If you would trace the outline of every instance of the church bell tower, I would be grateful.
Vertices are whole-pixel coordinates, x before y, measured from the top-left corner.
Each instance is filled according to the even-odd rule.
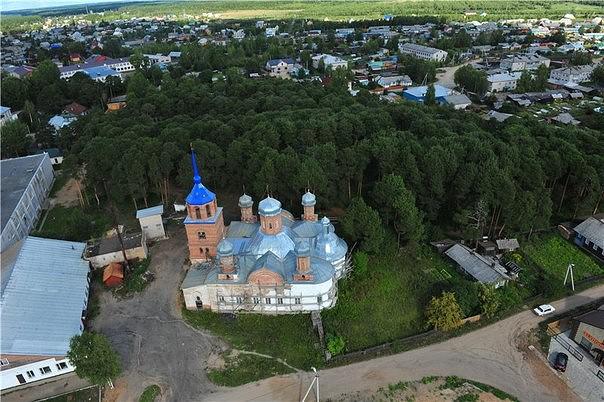
[[[222,207],[217,207],[216,195],[203,185],[197,166],[195,151],[191,147],[191,159],[193,170],[193,186],[189,194],[186,199],[186,204],[187,216],[184,221],[187,235],[190,259],[192,263],[200,262],[208,260],[216,256],[217,252],[217,245],[224,236],[225,230]]]

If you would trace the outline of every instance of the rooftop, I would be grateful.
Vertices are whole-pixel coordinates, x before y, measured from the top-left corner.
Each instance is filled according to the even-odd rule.
[[[70,338],[82,332],[81,318],[87,298],[89,264],[81,258],[85,247],[84,243],[30,237],[24,241],[16,259],[14,267],[0,300],[2,315],[0,353],[5,354],[55,356],[63,356],[68,352]]]
[[[590,217],[578,225],[574,228],[575,232],[581,235],[602,249],[604,249],[604,222],[593,217]]]
[[[586,313],[581,315],[574,318],[576,320],[596,327],[604,330],[604,304],[597,309]]]
[[[150,216],[159,215],[163,214],[163,204],[143,209],[137,210],[136,214],[136,218],[138,219],[145,218]]]
[[[1,187],[0,191],[1,205],[1,230],[3,231],[23,194],[27,188],[35,173],[45,158],[49,157],[45,154],[38,154],[17,158],[0,160]]]
[[[86,246],[85,257],[92,257],[120,251],[121,247],[118,236],[114,234],[114,236],[98,240]],[[142,243],[142,233],[133,234],[127,235],[122,233],[122,241],[126,250],[140,247]]]
[[[505,268],[492,259],[481,255],[468,248],[467,246],[459,244],[455,244],[444,253],[457,263],[466,272],[478,281],[482,283],[496,283],[503,279],[508,279]]]

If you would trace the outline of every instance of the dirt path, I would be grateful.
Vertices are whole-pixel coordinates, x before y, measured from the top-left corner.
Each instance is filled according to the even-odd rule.
[[[66,207],[70,207],[79,205],[79,199],[77,185],[75,179],[70,178],[61,189],[58,190],[53,198],[50,199],[50,206],[51,208],[56,205],[60,205]]]
[[[454,375],[489,384],[518,397],[522,400],[550,402],[557,401],[575,401],[580,399],[540,361],[529,356],[528,351],[521,341],[525,332],[536,326],[540,319],[530,311],[525,311],[492,325],[442,343],[394,355],[326,370],[320,372],[322,399],[334,398],[353,392],[369,392],[402,380],[418,380],[425,376],[435,375],[442,376]],[[268,379],[234,388],[221,388],[219,392],[206,396],[203,401],[299,401],[313,377],[311,373],[296,373]],[[552,304],[561,312],[592,301],[604,295],[604,284]]]

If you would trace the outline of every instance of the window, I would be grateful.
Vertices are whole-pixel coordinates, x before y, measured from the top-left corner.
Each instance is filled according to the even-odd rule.
[[[243,303],[243,298],[241,297],[236,297],[237,304],[238,303],[240,304]]]
[[[279,297],[278,299],[277,297],[277,304],[282,305],[283,303],[283,298]]]
[[[1,359],[0,360],[0,366],[5,366],[10,364],[10,363],[7,358],[3,358]]]
[[[18,381],[20,384],[24,384],[26,381],[23,375],[22,374],[18,374],[16,377]]]
[[[29,379],[30,378],[34,378],[35,376],[35,375],[34,371],[30,370],[29,369],[26,373]]]
[[[67,368],[67,364],[65,362],[61,362],[57,364],[56,365],[56,366],[58,370],[62,370]]]
[[[253,300],[254,304],[259,304],[260,302],[260,298],[258,297],[253,297]]]
[[[43,367],[39,369],[41,373],[42,375],[43,373],[43,375],[51,372],[51,370],[49,366],[44,366],[46,367]]]
[[[195,213],[196,219],[200,220],[201,219],[201,215],[200,208],[198,207],[195,208]]]
[[[198,238],[198,239],[202,240],[200,239],[206,239],[206,235],[205,232],[197,232]]]
[[[205,208],[206,209],[206,213],[207,217],[210,217],[211,215],[211,210],[209,205],[206,205]]]
[[[271,304],[271,298],[267,297],[266,299],[265,297],[265,304],[271,305],[269,304]]]
[[[209,253],[209,248],[205,248],[205,252],[207,256]]]
[[[322,296],[318,296],[317,299],[317,303],[320,304],[322,303]]]
[[[224,296],[219,296],[219,301],[223,303],[225,302]]]
[[[583,336],[580,342],[580,345],[588,351],[591,351],[592,346],[593,346],[592,342],[591,342],[584,337]]]
[[[297,297],[295,299],[295,304],[301,304],[301,298]]]
[[[268,225],[270,230],[271,228],[272,230],[272,223],[270,223]]]

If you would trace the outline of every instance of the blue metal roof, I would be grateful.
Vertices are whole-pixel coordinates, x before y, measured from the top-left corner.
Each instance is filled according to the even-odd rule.
[[[261,201],[260,202],[258,207],[259,209],[259,214],[266,216],[272,216],[277,215],[281,213],[281,203],[277,200],[269,196]]]
[[[69,340],[82,332],[81,316],[87,301],[89,263],[81,258],[85,248],[85,243],[30,237],[25,239],[0,300],[2,313],[0,353],[22,355],[64,356],[69,349]]]
[[[216,197],[214,193],[207,189],[203,184],[197,167],[195,151],[191,148],[191,156],[194,178],[194,184],[192,189],[188,196],[187,195],[186,202],[190,205],[203,205],[215,200]]]
[[[121,74],[117,72],[117,71],[109,67],[104,66],[101,66],[97,67],[92,67],[83,69],[82,71],[93,79],[99,77],[116,76]]]
[[[136,215],[137,219],[149,217],[150,216],[159,215],[163,214],[163,204],[160,204],[160,205],[143,209],[139,210],[137,210]]]
[[[418,86],[416,87],[411,87],[403,91],[404,97],[408,99],[419,100],[423,101],[424,96],[425,97],[428,87],[429,86]],[[438,98],[443,98],[451,94],[452,90],[437,84],[434,85],[435,92],[435,96],[438,100]]]

